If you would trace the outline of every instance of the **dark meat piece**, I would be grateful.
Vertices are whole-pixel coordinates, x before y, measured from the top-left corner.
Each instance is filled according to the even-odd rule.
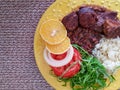
[[[78,14],[77,16],[76,12],[73,12],[69,14],[62,19],[62,22],[66,28],[66,29],[71,31],[75,30],[78,26]]]
[[[84,5],[79,8],[86,8],[84,7],[91,8],[98,14],[100,13],[101,14],[103,12],[107,11],[106,8],[96,5]]]
[[[92,8],[91,8],[85,7],[87,8],[81,8],[78,13],[79,17],[79,23],[82,27],[87,28],[91,27],[92,26],[96,23],[97,18],[96,14]]]
[[[92,30],[91,30],[85,29],[87,30],[83,30],[83,33],[82,31],[81,35],[85,36],[80,38],[82,39],[80,39],[78,44],[81,46],[90,53],[91,53],[96,44],[98,43],[101,38],[101,35],[98,33]]]
[[[104,19],[117,19],[117,12],[114,11],[111,11],[107,12],[101,13],[100,17],[102,17]]]
[[[72,35],[72,36],[69,37],[71,41],[72,44],[76,43],[77,44],[84,48],[86,50],[90,53],[91,53],[94,47],[99,41],[101,38],[101,34],[98,33],[93,30],[85,29],[79,27],[79,28],[74,31]]]
[[[95,25],[93,25],[90,29],[100,33],[103,33],[103,29],[104,19],[101,17],[97,16],[97,20],[98,19]]]
[[[82,28],[78,27],[74,32],[74,34],[77,38],[81,32],[82,34],[83,29],[82,31]]]
[[[92,7],[94,10],[98,15],[105,12],[106,10],[107,12],[106,8],[98,6],[94,6],[96,5],[92,6]]]
[[[94,13],[94,10],[92,8],[88,7],[84,7],[79,9],[79,13]]]
[[[78,43],[80,39],[79,33],[80,35],[82,32],[82,28],[78,27],[74,32],[71,33],[73,33],[71,37],[69,38],[71,38],[71,42],[74,43]]]
[[[105,12],[100,14],[100,15],[97,16],[97,20],[96,24],[92,27],[92,29],[100,33],[103,33],[103,25],[106,19],[112,19],[117,20],[117,12],[109,11],[110,12]]]
[[[109,19],[107,19],[104,24],[104,33],[107,38],[117,38],[115,37],[120,36],[120,22],[118,21],[113,20]]]
[[[67,30],[68,34],[67,34],[70,39],[72,44],[76,43],[77,44],[84,48],[84,49],[90,53],[91,53],[97,43],[99,43],[99,42],[102,37],[102,35],[106,36],[108,38],[114,38],[118,36],[120,36],[120,22],[117,17],[117,12],[112,11],[107,9],[106,8],[95,5],[85,5],[81,6],[79,10],[68,15],[63,18],[62,22],[68,31]]]
[[[71,31],[67,31],[67,36],[70,37],[72,36],[73,32]]]

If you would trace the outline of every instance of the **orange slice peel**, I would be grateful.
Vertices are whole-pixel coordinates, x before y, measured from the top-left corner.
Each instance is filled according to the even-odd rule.
[[[61,21],[57,20],[49,19],[51,20],[48,20],[42,24],[40,30],[40,34],[43,40],[49,44],[53,45],[61,43],[63,40],[64,42],[64,40],[67,36],[67,31],[63,24],[62,25]]]
[[[67,36],[64,41],[59,44],[55,45],[51,45],[47,43],[46,42],[46,47],[49,52],[55,54],[60,54],[64,53],[69,49],[71,44],[70,45],[70,40]]]

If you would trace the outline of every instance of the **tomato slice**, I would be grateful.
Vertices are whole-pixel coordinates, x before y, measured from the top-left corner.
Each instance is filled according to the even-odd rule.
[[[53,67],[51,66],[52,69],[55,75],[60,76],[61,76],[66,69],[74,62],[78,60],[82,61],[81,60],[81,55],[74,47],[74,54],[72,59],[68,64],[61,67]],[[68,78],[72,77],[77,73],[79,72],[80,68],[80,64],[78,63],[76,64],[67,71],[63,76],[63,78]],[[62,54],[58,56],[59,55],[55,56],[54,55],[54,59],[56,59],[60,60],[65,58],[66,53],[65,53],[63,54]],[[51,55],[52,55],[52,54],[51,53]]]
[[[67,52],[66,52],[62,54],[53,54],[51,53],[52,58],[56,59],[57,60],[61,60],[65,58],[67,54]]]

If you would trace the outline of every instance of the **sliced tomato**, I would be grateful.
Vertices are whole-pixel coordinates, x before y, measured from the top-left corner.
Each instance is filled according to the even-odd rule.
[[[63,70],[64,72],[64,67],[52,67],[52,71],[53,70],[55,75],[59,76],[62,75]]]
[[[61,67],[53,67],[51,66],[52,69],[55,75],[60,76],[61,76],[66,69],[74,62],[77,60],[80,60],[81,62],[81,56],[79,52],[74,48],[74,54],[72,59],[68,64]],[[80,68],[80,64],[78,63],[76,64],[69,69],[63,76],[63,78],[68,78],[72,77],[77,73],[79,72]],[[61,57],[59,55],[60,58],[57,58],[59,59],[63,58],[61,59],[65,59],[62,57],[65,57],[62,53]],[[64,52],[64,54],[65,54],[65,53]],[[56,57],[55,58],[57,59]]]
[[[52,58],[56,59],[57,60],[61,60],[65,58],[67,54],[67,52],[64,52],[66,53],[55,55],[57,54],[53,54],[51,53]]]

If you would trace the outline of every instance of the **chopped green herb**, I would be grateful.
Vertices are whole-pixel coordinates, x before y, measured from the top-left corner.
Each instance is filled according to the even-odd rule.
[[[80,63],[81,65],[81,69],[76,75],[71,78],[62,78],[55,76],[57,77],[59,82],[63,81],[65,84],[62,86],[66,86],[67,82],[70,82],[70,87],[71,85],[72,90],[96,90],[103,89],[105,87],[109,86],[111,82],[112,82],[116,79],[113,76],[108,74],[105,68],[100,62],[97,58],[91,55],[78,45],[77,44],[73,44],[73,47],[77,49],[80,53],[82,56],[82,62]],[[106,80],[109,79],[110,83],[108,84],[106,84]]]
[[[81,53],[82,57],[82,61],[81,68],[80,72],[73,77],[72,77],[70,81],[71,85],[71,86],[73,89],[74,90],[98,90],[103,88],[109,85],[109,84],[107,85],[106,83],[107,77],[110,81],[110,83],[114,81],[114,77],[111,75],[109,75],[104,67],[99,61],[97,58],[91,55],[79,46],[77,44],[73,44],[73,48],[74,47]]]

